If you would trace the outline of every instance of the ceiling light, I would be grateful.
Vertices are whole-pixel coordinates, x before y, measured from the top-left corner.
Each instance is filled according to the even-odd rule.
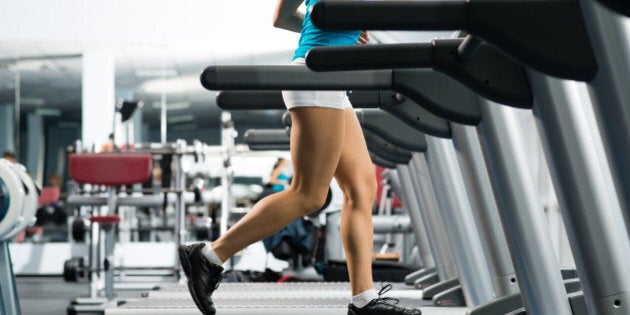
[[[62,115],[62,111],[58,109],[43,108],[39,108],[35,110],[35,114],[37,115],[44,116],[60,116]]]
[[[194,119],[194,115],[188,114],[189,115],[171,116],[167,118],[168,123],[172,124],[177,123],[187,122],[195,120]]]
[[[166,105],[167,111],[181,110],[190,108],[190,103],[188,102],[176,102],[172,103],[167,103]],[[161,109],[162,103],[160,102],[152,102],[152,107],[156,109]]]
[[[142,84],[141,87],[142,90],[147,93],[180,93],[195,92],[204,91],[202,86],[197,75],[192,76],[178,77],[173,78],[161,79],[156,79],[148,81]]]
[[[174,126],[169,129],[172,131],[187,131],[194,130],[198,129],[198,125],[193,123],[194,124],[181,124]]]
[[[177,69],[170,69],[143,69],[137,70],[135,71],[135,75],[140,78],[160,78],[165,77],[163,78],[174,77],[178,75]]]
[[[37,72],[47,70],[54,70],[58,67],[52,61],[48,60],[26,60],[22,61],[18,61],[8,67],[12,71],[30,71]]]
[[[38,106],[42,106],[45,104],[45,100],[41,98],[37,98],[21,97],[20,100],[20,104],[23,105]]]

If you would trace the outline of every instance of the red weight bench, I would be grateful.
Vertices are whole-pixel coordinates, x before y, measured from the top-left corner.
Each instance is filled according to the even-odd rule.
[[[152,156],[149,154],[135,154],[107,153],[105,154],[70,154],[69,161],[70,175],[76,183],[112,186],[130,185],[144,182],[150,178],[152,167]]]
[[[94,270],[105,270],[105,295],[109,301],[114,300],[114,260],[115,232],[114,225],[120,222],[120,217],[116,212],[117,202],[116,187],[126,185],[140,184],[146,181],[151,177],[153,157],[149,154],[136,154],[106,153],[104,154],[70,154],[69,159],[69,169],[71,177],[76,183],[108,186],[108,194],[107,203],[108,209],[107,214],[101,214],[97,211],[93,211],[90,220],[92,230],[95,225],[99,225],[105,233],[105,259],[101,262],[97,259],[91,259],[90,267]],[[97,277],[91,275],[90,298],[96,298],[99,290]],[[101,248],[91,239],[90,249],[92,257],[96,257],[97,248]],[[90,274],[95,275],[92,271]]]

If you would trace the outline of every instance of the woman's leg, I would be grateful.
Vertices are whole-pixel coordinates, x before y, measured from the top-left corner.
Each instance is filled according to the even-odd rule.
[[[292,119],[291,140],[291,152],[294,171],[290,187],[284,191],[269,196],[259,201],[246,216],[240,220],[222,236],[213,242],[212,246],[216,254],[223,262],[245,247],[274,233],[296,219],[319,209],[325,202],[330,183],[338,164],[344,140],[344,110],[318,107],[297,107],[290,110]]]
[[[344,144],[335,174],[336,179],[344,193],[344,200],[341,218],[341,235],[346,255],[349,275],[353,296],[373,288],[372,271],[373,236],[372,207],[375,197],[377,184],[374,172],[374,167],[369,156],[363,134],[357,118],[351,107],[344,110],[345,130]]]

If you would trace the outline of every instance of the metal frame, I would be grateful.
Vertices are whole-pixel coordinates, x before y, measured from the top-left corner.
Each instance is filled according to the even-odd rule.
[[[610,170],[602,163],[604,159],[603,152],[599,152],[602,145],[597,126],[589,125],[587,115],[591,105],[588,99],[580,99],[582,87],[573,82],[552,78],[529,70],[530,83],[536,99],[534,109],[556,192],[580,277],[589,312],[593,314],[614,314],[627,313],[630,308],[630,274],[626,265],[630,258],[630,242],[617,196],[613,188]]]
[[[426,154],[431,173],[431,179],[436,189],[443,192],[445,198],[439,199],[440,207],[445,220],[445,225],[455,256],[455,261],[459,272],[460,280],[468,306],[472,307],[483,304],[493,299],[494,295],[489,272],[479,238],[477,229],[473,222],[471,206],[466,192],[461,173],[456,157],[452,141],[428,136],[427,141],[429,148]]]
[[[426,230],[434,237],[436,245],[436,251],[435,255],[439,257],[442,262],[443,271],[439,273],[442,280],[447,281],[458,277],[458,271],[453,258],[453,254],[446,231],[441,227],[445,226],[444,220],[441,213],[433,185],[431,181],[426,162],[425,154],[421,154],[415,153],[409,166],[411,179],[415,189],[415,194],[422,211],[430,227]]]
[[[593,80],[589,81],[589,88],[595,110],[604,140],[605,147],[617,190],[621,201],[627,227],[630,227],[630,165],[627,160],[630,155],[630,90],[627,85],[630,80],[630,45],[627,40],[630,36],[630,26],[628,26],[628,18],[615,13],[592,0],[579,0],[593,48],[598,65],[598,72]]]
[[[0,309],[4,315],[17,315],[21,314],[20,305],[11,260],[8,241],[0,241]]]
[[[488,173],[481,149],[476,129],[474,127],[452,124],[453,139],[462,171],[468,195],[473,205],[473,215],[479,231],[492,279],[496,298],[519,293],[514,266],[511,259],[505,234],[503,230]]]
[[[406,185],[401,185],[398,178],[391,174],[388,174],[386,178],[391,182],[392,189],[397,192],[404,201],[407,209],[408,214],[412,227],[412,231],[416,240],[416,244],[419,250],[423,264],[422,269],[432,269],[438,265],[439,263],[434,256],[433,241],[432,237],[425,228],[427,224],[423,217],[420,214],[420,210],[414,200],[410,198],[409,191]]]
[[[402,199],[408,210],[408,214],[412,222],[413,228],[413,232],[415,236],[417,244],[424,261],[427,262],[422,266],[423,270],[437,268],[438,273],[444,269],[442,260],[440,257],[436,257],[435,238],[427,227],[429,227],[425,217],[421,216],[422,211],[416,201],[412,197],[413,192],[409,190],[410,185],[404,183],[404,179],[399,178],[400,168],[406,167],[401,165],[397,165],[397,171],[390,171],[385,175],[391,183],[392,188]],[[423,256],[430,254],[432,264],[429,264],[427,259]]]
[[[513,109],[480,99],[480,105],[484,118],[479,127],[479,132],[482,149],[491,180],[504,229],[526,308],[531,314],[555,314],[569,315],[571,311],[563,285],[559,267],[551,244],[547,220],[545,216],[540,198],[531,174],[523,145],[524,140],[518,126],[518,121]]]

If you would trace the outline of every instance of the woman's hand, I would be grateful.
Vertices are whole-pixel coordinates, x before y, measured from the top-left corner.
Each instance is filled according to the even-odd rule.
[[[361,31],[363,32],[359,35],[357,43],[359,45],[364,45],[368,43],[369,41],[370,40],[368,31]]]

